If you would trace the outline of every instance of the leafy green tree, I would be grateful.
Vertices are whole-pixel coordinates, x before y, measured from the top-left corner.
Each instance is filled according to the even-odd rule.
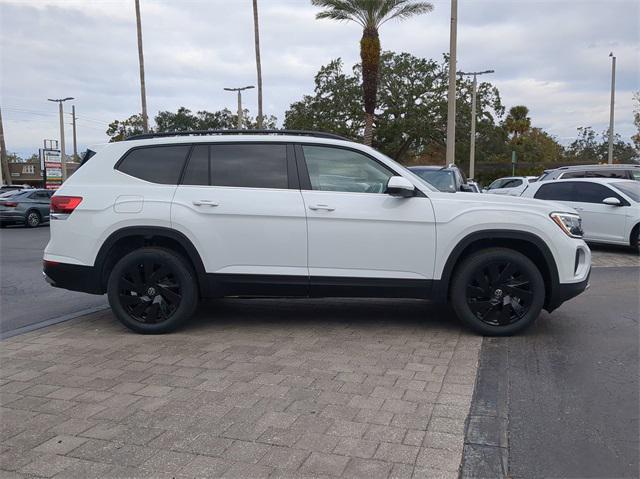
[[[184,107],[180,107],[176,112],[162,111],[155,116],[155,127],[150,128],[150,132],[172,132],[187,131],[233,129],[237,128],[237,114],[225,109],[213,112],[205,111],[199,111],[195,113]],[[111,141],[120,141],[130,136],[143,133],[141,115],[134,115],[128,119],[122,121],[116,120],[109,125],[107,135],[111,137]],[[257,128],[257,121],[249,115],[249,111],[245,109],[243,115],[243,127],[249,129]],[[276,117],[271,115],[263,117],[263,127],[269,129],[275,129],[277,121]]]
[[[411,0],[311,0],[312,5],[325,9],[317,14],[316,19],[329,19],[339,21],[352,21],[357,23],[364,29],[360,43],[360,51],[362,70],[362,91],[365,115],[363,140],[366,145],[372,145],[374,117],[377,100],[379,67],[381,50],[379,35],[379,29],[382,24],[392,19],[403,20],[413,16],[430,12],[433,8],[432,4],[428,2]]]
[[[636,128],[636,133],[632,136],[632,140],[639,155],[640,155],[640,91],[636,91],[633,96],[634,106],[634,124]]]
[[[578,130],[578,137],[571,143],[567,149],[566,160],[583,164],[589,164],[606,163],[608,160],[608,131],[603,131],[599,137],[592,127],[580,127]],[[613,157],[615,163],[630,163],[637,157],[637,153],[631,144],[623,141],[619,134],[614,134]]]
[[[124,120],[115,120],[109,124],[106,133],[110,138],[110,142],[121,141],[131,136],[144,133],[144,121],[141,114],[135,114]],[[149,132],[153,132],[152,128]]]

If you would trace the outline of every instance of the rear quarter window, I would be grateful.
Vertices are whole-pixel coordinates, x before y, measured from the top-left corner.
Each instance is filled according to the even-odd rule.
[[[117,170],[129,175],[149,182],[161,184],[178,184],[179,179],[185,160],[190,148],[190,145],[160,146],[136,148],[128,152],[120,161],[116,167]]]

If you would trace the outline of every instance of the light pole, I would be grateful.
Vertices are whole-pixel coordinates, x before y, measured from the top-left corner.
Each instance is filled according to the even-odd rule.
[[[67,174],[65,152],[64,126],[63,109],[63,102],[75,99],[72,97],[67,97],[62,99],[48,99],[48,101],[55,102],[59,103],[59,111],[60,133],[60,151],[62,171],[62,177],[63,183],[67,178]]]
[[[76,105],[72,105],[72,123],[73,141],[74,161],[78,161],[77,146],[76,122],[75,106]]]
[[[475,150],[476,128],[476,108],[477,86],[477,76],[485,74],[494,73],[494,70],[485,70],[487,71],[475,72],[458,72],[464,76],[473,76],[472,93],[471,127],[470,142],[470,155],[469,178],[474,180],[475,170]]]
[[[616,58],[613,54],[613,51],[609,55],[612,59],[611,86],[610,111],[610,119],[608,145],[608,164],[613,164],[613,152],[614,130],[614,116],[615,94],[615,80]]]
[[[457,0],[451,0],[451,14],[450,37],[449,79],[448,92],[448,107],[447,122],[446,145],[446,161],[447,165],[455,163],[455,128],[456,98],[456,62],[457,28]]]
[[[242,129],[242,101],[241,92],[244,90],[256,88],[252,85],[243,87],[235,88],[224,88],[225,91],[233,91],[237,92],[238,107],[237,116],[237,128],[238,130]]]
[[[142,40],[141,21],[140,7],[139,0],[135,0],[136,23],[137,31],[138,54],[139,58],[139,69],[141,93],[141,101],[143,125],[143,129],[144,133],[148,133],[148,118],[146,98],[146,88],[144,68],[144,60]]]

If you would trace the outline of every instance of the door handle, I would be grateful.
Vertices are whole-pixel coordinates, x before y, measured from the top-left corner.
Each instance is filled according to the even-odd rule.
[[[336,209],[327,205],[322,204],[318,204],[316,205],[310,205],[309,208],[310,210],[314,210],[314,211],[318,210],[333,211]]]
[[[211,200],[195,200],[191,203],[196,206],[204,206],[215,207],[219,206],[219,204]]]

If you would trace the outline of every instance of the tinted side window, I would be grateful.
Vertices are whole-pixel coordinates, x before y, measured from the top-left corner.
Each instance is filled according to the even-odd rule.
[[[604,170],[592,170],[586,172],[586,177],[591,178],[612,178],[627,179],[628,175],[626,170],[615,170],[611,169],[607,170],[603,169]]]
[[[267,188],[288,189],[288,182],[286,145],[276,144],[223,144],[219,145],[210,145],[210,170],[211,186],[226,186],[256,188]]]
[[[564,201],[575,201],[573,195],[573,187],[574,183],[570,182],[565,183],[548,183],[541,186],[535,194],[534,197],[538,199]]]
[[[185,172],[182,182],[182,184],[191,185],[210,185],[209,149],[209,145],[196,145],[192,150]]]
[[[574,172],[569,172],[565,173],[560,177],[563,179],[583,178],[585,176],[585,172],[583,171],[576,171]]]
[[[512,188],[521,186],[523,182],[519,179],[512,179],[503,184],[501,188]]]
[[[165,184],[177,184],[187,154],[191,145],[181,145],[179,146],[168,146],[148,147],[136,149],[129,152],[120,163],[117,169],[122,172],[140,179],[154,183]]]
[[[606,197],[616,197],[621,200],[623,199],[620,197],[610,189],[602,185],[594,183],[588,183],[586,182],[574,185],[574,195],[575,199],[573,201],[589,203],[601,203]]]

